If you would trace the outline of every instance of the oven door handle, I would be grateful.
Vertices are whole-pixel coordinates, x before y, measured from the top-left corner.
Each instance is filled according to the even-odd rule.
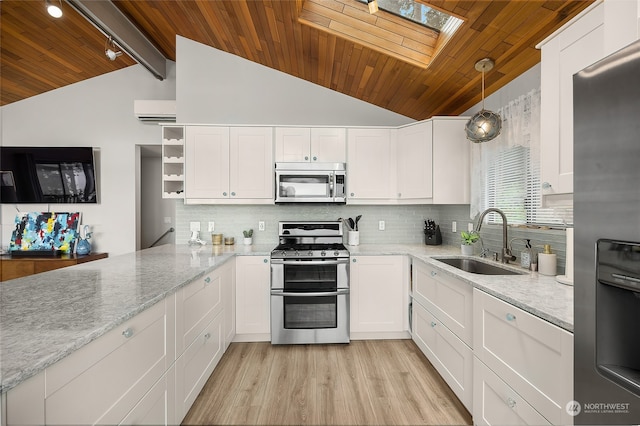
[[[311,297],[332,296],[336,296],[349,294],[349,289],[338,289],[337,291],[323,292],[286,292],[282,290],[271,290],[271,295],[274,296],[299,297]]]
[[[349,262],[349,258],[342,258],[334,260],[293,260],[275,259],[271,259],[271,264],[294,265],[332,265],[345,264]]]

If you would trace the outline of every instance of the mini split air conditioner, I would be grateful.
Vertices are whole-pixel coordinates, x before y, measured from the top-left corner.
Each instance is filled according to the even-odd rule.
[[[176,122],[176,100],[134,100],[134,114],[139,121],[152,124],[159,123],[169,123]]]

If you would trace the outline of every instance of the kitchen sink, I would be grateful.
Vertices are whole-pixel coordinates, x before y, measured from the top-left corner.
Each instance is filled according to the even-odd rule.
[[[445,263],[461,270],[472,273],[486,275],[520,275],[524,273],[497,266],[471,258],[434,258],[434,260]]]

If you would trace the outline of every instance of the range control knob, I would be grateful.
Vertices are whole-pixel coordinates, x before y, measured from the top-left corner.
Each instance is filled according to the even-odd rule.
[[[334,256],[337,256],[335,257],[339,256],[339,252],[337,251],[335,251],[334,254]]]
[[[324,251],[323,250],[320,254],[322,255],[320,256],[326,256],[326,252]]]
[[[313,255],[313,251],[309,250],[307,254],[308,256],[312,256]]]

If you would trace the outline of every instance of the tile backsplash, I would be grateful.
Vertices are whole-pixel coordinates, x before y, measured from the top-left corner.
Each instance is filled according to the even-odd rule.
[[[469,205],[431,205],[373,206],[313,204],[285,205],[185,205],[177,200],[176,205],[176,243],[181,244],[186,243],[190,237],[189,222],[200,222],[202,239],[210,243],[210,234],[207,230],[208,222],[215,222],[215,233],[220,233],[227,237],[234,237],[237,242],[242,242],[242,230],[253,229],[253,244],[278,244],[278,222],[285,220],[333,220],[362,215],[359,225],[361,244],[419,244],[424,242],[423,226],[426,219],[432,219],[440,225],[444,245],[458,245],[460,241],[459,232],[467,229],[469,223],[476,224],[469,216]],[[538,251],[542,251],[542,244],[550,244],[558,259],[558,274],[564,274],[565,260],[565,230],[547,230],[509,227],[509,240],[516,238],[530,239]],[[498,225],[484,225],[481,232],[481,237],[485,247],[494,252],[500,252],[502,245],[502,227]],[[516,240],[513,244],[513,252],[518,257],[525,246],[523,242]],[[258,231],[258,221],[265,221],[265,231]],[[380,220],[385,221],[385,231],[377,230]],[[455,220],[457,224],[457,233],[452,232],[452,224]],[[476,244],[475,251],[479,255],[480,245]]]

